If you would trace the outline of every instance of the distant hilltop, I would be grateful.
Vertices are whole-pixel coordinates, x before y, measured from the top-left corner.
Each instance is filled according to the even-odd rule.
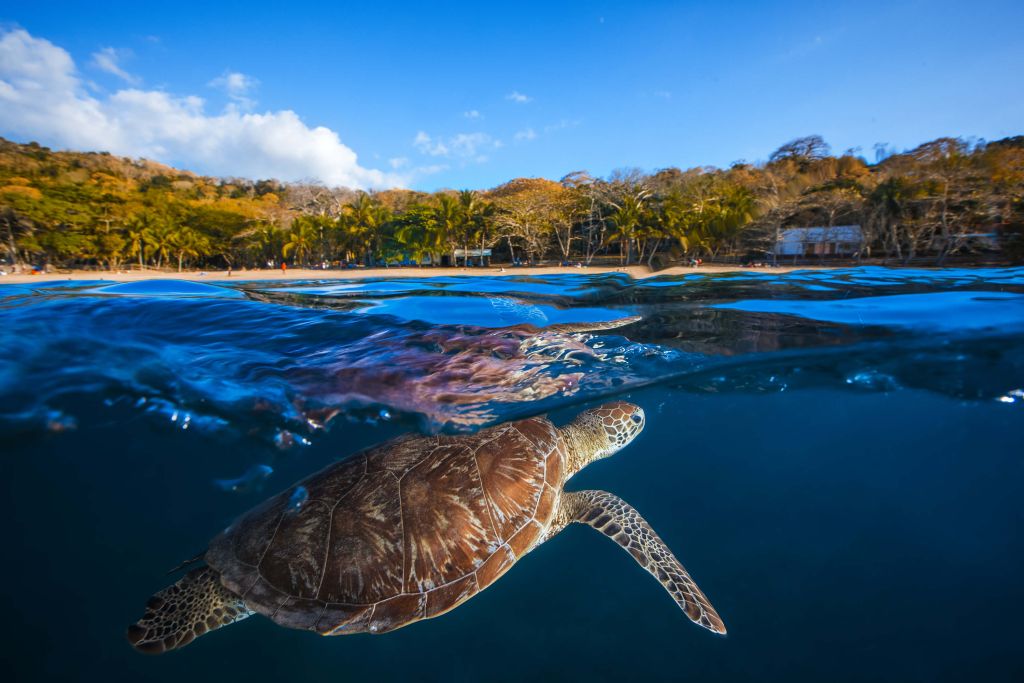
[[[944,263],[948,259],[1021,260],[1024,256],[1024,135],[986,143],[944,137],[899,154],[880,148],[872,165],[852,150],[836,156],[819,136],[807,136],[782,145],[764,164],[737,163],[728,168],[662,169],[652,173],[626,168],[601,179],[579,170],[560,179],[518,178],[492,189],[426,192],[399,189],[365,192],[307,182],[206,177],[145,159],[134,160],[99,152],[54,151],[35,143],[20,144],[0,138],[0,254],[6,270],[44,267],[149,268],[230,268],[288,264],[328,268],[409,264],[482,265],[492,259],[513,264],[536,262],[650,264],[708,261],[775,263],[780,255],[794,263],[800,258],[882,259],[894,263]],[[857,226],[858,240],[842,239],[842,249],[814,242],[839,226]],[[795,233],[805,242],[792,248]]]

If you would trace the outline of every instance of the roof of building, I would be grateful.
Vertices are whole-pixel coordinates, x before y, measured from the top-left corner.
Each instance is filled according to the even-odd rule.
[[[787,242],[859,242],[863,240],[863,233],[860,225],[844,225],[830,227],[820,226],[789,228],[783,230],[780,237],[780,241]]]

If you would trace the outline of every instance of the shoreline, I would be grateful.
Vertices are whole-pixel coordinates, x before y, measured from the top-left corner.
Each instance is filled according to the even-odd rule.
[[[479,268],[433,268],[427,267],[365,268],[345,270],[289,269],[285,273],[278,269],[232,270],[230,277],[227,270],[170,272],[156,271],[98,271],[76,270],[64,273],[0,275],[0,284],[44,283],[58,281],[88,281],[133,282],[157,279],[202,282],[334,280],[355,280],[375,278],[394,279],[398,278],[536,276],[564,274],[588,274],[625,273],[638,280],[658,276],[712,273],[750,272],[786,273],[799,270],[837,270],[841,266],[783,266],[772,268],[745,268],[738,266],[718,266],[710,265],[695,267],[678,266],[656,271],[641,265],[615,267],[611,266],[567,267],[560,266],[503,268],[499,266]]]

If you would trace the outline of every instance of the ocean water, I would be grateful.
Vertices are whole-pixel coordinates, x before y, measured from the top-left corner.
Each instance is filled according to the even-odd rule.
[[[1024,269],[916,270],[872,269],[691,275],[634,281],[622,275],[411,279],[274,283],[48,282],[0,287],[0,502],[5,534],[0,600],[5,617],[4,680],[471,681],[574,680],[861,681],[1024,681],[1024,438]],[[646,430],[623,451],[582,471],[567,487],[614,491],[643,513],[708,595],[730,630],[721,638],[692,625],[658,584],[625,553],[589,528],[576,524],[523,559],[496,584],[450,613],[388,634],[322,638],[255,617],[203,637],[180,651],[153,658],[135,653],[123,636],[152,593],[175,580],[167,571],[203,550],[208,539],[260,500],[358,449],[409,431],[463,433],[511,419],[545,413],[558,424],[612,397],[639,403],[647,413]],[[611,330],[609,320],[633,319]]]

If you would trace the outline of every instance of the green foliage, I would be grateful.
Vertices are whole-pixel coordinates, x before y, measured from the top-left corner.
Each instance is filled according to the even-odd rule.
[[[1024,259],[1024,137],[974,144],[955,138],[940,138],[903,153],[894,153],[872,166],[851,152],[836,157],[818,135],[783,144],[765,164],[736,163],[730,168],[662,169],[651,175],[635,169],[616,170],[605,180],[579,170],[556,182],[540,178],[518,178],[490,190],[439,191],[432,195],[404,190],[369,193],[314,185],[203,177],[151,162],[90,153],[55,152],[35,144],[20,145],[0,139],[0,257],[13,264],[48,263],[58,266],[108,268],[265,267],[286,259],[297,265],[358,263],[370,266],[409,261],[471,265],[468,251],[492,247],[507,259],[591,260],[602,255],[628,263],[653,263],[659,253],[681,258],[731,256],[769,248],[782,230],[790,226],[862,224],[867,238],[863,254],[908,261],[925,255],[941,263],[949,255],[977,250],[976,233],[995,234],[1007,258]],[[468,255],[456,263],[458,248]]]

